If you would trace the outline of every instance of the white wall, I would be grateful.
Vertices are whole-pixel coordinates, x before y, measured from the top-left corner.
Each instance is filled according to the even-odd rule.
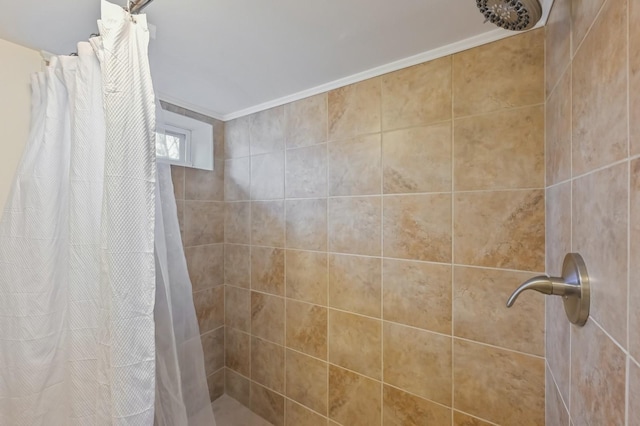
[[[40,70],[42,66],[42,61],[39,52],[0,39],[0,208],[2,208],[8,195],[15,170],[21,157],[28,135],[30,116],[30,80],[31,74]]]

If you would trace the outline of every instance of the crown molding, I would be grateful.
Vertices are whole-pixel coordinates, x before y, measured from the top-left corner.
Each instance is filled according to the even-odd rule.
[[[485,33],[402,59],[336,80],[305,90],[224,115],[224,121],[228,121],[292,102],[376,77],[405,68],[440,58],[515,35],[520,33],[512,32],[498,28]]]

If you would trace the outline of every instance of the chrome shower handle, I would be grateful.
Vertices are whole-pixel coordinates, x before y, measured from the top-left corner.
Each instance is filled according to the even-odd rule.
[[[534,290],[547,295],[567,296],[579,292],[579,286],[574,284],[565,282],[564,278],[560,277],[550,277],[546,275],[542,275],[530,279],[526,281],[517,288],[509,298],[507,302],[507,307],[511,307],[521,293],[527,290]]]
[[[563,297],[565,312],[572,323],[579,325],[584,325],[588,319],[590,304],[590,287],[589,278],[585,264],[581,256],[576,253],[570,253],[565,256],[562,277],[550,277],[546,275],[539,276],[529,279],[518,287],[509,298],[507,302],[507,307],[512,307],[520,294],[527,290],[534,290],[547,295],[555,295]]]

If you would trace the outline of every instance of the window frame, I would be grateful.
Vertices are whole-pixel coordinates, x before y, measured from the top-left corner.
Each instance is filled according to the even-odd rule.
[[[184,161],[178,161],[163,157],[156,157],[158,162],[166,163],[186,167],[207,170],[213,170],[214,160],[214,153],[213,128],[212,124],[208,123],[189,117],[168,111],[163,109],[161,119],[165,122],[156,124],[158,131],[172,133],[180,135],[185,135],[185,156]]]

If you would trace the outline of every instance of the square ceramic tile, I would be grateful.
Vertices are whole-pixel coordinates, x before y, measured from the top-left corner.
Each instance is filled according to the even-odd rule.
[[[251,295],[249,290],[226,285],[225,288],[225,325],[245,332],[250,332],[251,310]]]
[[[193,292],[206,289],[219,285],[224,284],[224,244],[215,244],[209,245],[190,247],[184,249],[189,275],[191,281]]]
[[[328,143],[328,155],[329,173],[328,177],[329,185],[329,196],[363,195],[375,195],[381,193],[381,134],[374,134],[347,140]]]
[[[461,264],[533,271],[542,271],[544,267],[545,243],[545,198],[543,190],[529,190],[525,191],[504,191],[459,193],[455,195],[454,218],[454,233],[455,247],[454,260],[456,264]]]
[[[523,106],[540,104],[544,102],[544,29],[538,29],[462,52],[454,55],[453,64],[454,112],[455,117],[488,113],[497,110]]]
[[[225,158],[232,158],[245,157],[250,155],[250,129],[252,116],[246,116],[240,118],[225,122],[224,149]]]
[[[331,254],[329,258],[329,306],[339,309],[374,317],[381,317],[381,294],[382,274],[381,259],[377,258]]]
[[[380,255],[381,237],[381,197],[345,197],[329,199],[328,215],[329,219],[329,250],[333,252],[367,255]]]
[[[451,405],[452,392],[451,337],[420,330],[396,324],[384,322],[384,330],[383,375],[386,383],[447,406]]]
[[[611,0],[606,3],[602,11],[573,60],[572,67],[572,111],[573,175],[576,176],[625,158],[628,152],[627,57],[626,17],[627,7],[627,0]],[[581,8],[587,4],[601,0],[573,2]]]
[[[545,164],[544,105],[530,107],[513,110],[499,111],[477,116],[457,119],[454,124],[455,149],[454,154],[454,178],[456,191],[537,188],[543,188],[545,184]]]
[[[245,158],[229,159],[225,161],[224,170],[224,197],[225,201],[235,201],[250,200],[250,184],[251,180],[250,157],[243,157]]]
[[[328,118],[327,107],[327,94],[323,93],[290,103],[285,106],[285,139],[287,148],[294,148],[311,145],[327,141],[327,122]]]
[[[248,407],[250,404],[249,396],[250,392],[250,380],[229,368],[225,368],[225,391],[227,395],[240,402],[243,406]]]
[[[381,100],[380,87],[381,79],[374,78],[333,90],[328,93],[329,139],[331,141],[351,138],[357,136],[372,133],[379,132],[381,128],[380,104]]]
[[[629,228],[630,256],[629,275],[631,279],[629,283],[629,324],[640,324],[640,287],[636,277],[640,276],[640,158],[630,162],[630,221]],[[631,355],[640,360],[640,328],[632,326],[629,330],[629,339],[628,348]]]
[[[285,231],[285,217],[284,200],[278,201],[255,201],[251,203],[251,243],[254,245],[276,247],[284,247],[285,239],[284,233]]]
[[[251,200],[257,200],[284,199],[284,151],[277,152],[260,155],[255,155],[251,157]]]
[[[285,411],[286,416],[285,421],[285,426],[296,426],[300,425],[313,426],[326,426],[327,422],[326,418],[321,416],[314,412],[306,408],[302,405],[289,399],[284,402],[286,406]]]
[[[276,392],[284,393],[285,355],[285,350],[283,346],[278,345],[253,337],[251,341],[251,379],[256,382]]]
[[[329,417],[344,425],[376,425],[380,424],[382,407],[381,394],[381,383],[352,372],[330,365],[329,370]]]
[[[383,265],[384,290],[383,295],[383,314],[385,320],[399,323],[447,334],[451,334],[452,314],[452,276],[451,267],[447,265],[439,265],[420,262],[385,259]]]
[[[327,308],[302,302],[300,302],[289,299],[286,302],[286,346],[314,357],[327,360],[327,331],[328,315]]]
[[[225,327],[225,366],[245,377],[249,377],[250,373],[250,344],[251,336],[248,334],[229,327]]]
[[[250,246],[244,245],[224,244],[224,275],[225,283],[236,287],[249,288],[250,286]]]
[[[568,410],[561,396],[553,377],[548,368],[546,371],[545,410],[545,424],[550,425],[555,425],[570,426]]]
[[[284,397],[254,382],[251,383],[250,402],[250,407],[252,411],[275,426],[284,426]]]
[[[546,24],[546,38],[545,61],[546,89],[547,97],[555,86],[571,60],[571,0],[558,0],[554,2]]]
[[[448,425],[451,421],[451,409],[445,407],[402,391],[396,388],[385,385],[383,392],[383,424],[386,425]]]
[[[320,414],[326,415],[327,411],[327,387],[328,367],[327,363],[294,351],[287,350],[286,382],[287,396],[288,397],[309,408]]]
[[[588,321],[583,328],[573,327],[571,339],[571,399],[570,404],[573,424],[625,424],[625,388],[626,360],[623,351],[592,321]]]
[[[517,286],[531,277],[531,272],[517,272],[465,267],[456,267],[454,271],[454,335],[460,337],[505,348],[540,356],[545,355],[545,299],[543,295],[532,292],[523,293],[512,308],[507,308],[505,302]]]
[[[327,253],[292,250],[286,250],[286,297],[326,306],[327,302]]]
[[[382,113],[383,129],[388,130],[428,124],[451,119],[452,88],[451,84],[452,68],[452,61],[451,56],[444,57],[387,74],[382,77]]]
[[[284,107],[280,106],[259,112],[251,116],[250,125],[250,151],[252,156],[278,151],[284,149]]]
[[[461,340],[454,339],[454,406],[462,411],[498,424],[515,424],[531,426],[543,424],[545,414],[545,374],[544,359]]]
[[[424,127],[412,128],[383,133],[383,188],[385,194],[433,192],[446,192],[451,190],[452,172],[451,164],[452,160],[452,122],[446,122]]]
[[[327,240],[327,199],[306,199],[304,200],[287,200],[285,208],[286,212],[286,247],[295,249],[314,250],[320,251],[326,250]]]
[[[382,326],[381,321],[353,314],[330,310],[328,335],[329,341],[329,362],[357,372],[379,380],[381,376],[381,344]]]
[[[384,234],[384,256],[388,257],[439,262],[450,262],[452,253],[451,218],[451,194],[422,194],[418,195],[384,196],[383,230]]]
[[[251,232],[251,202],[225,202],[224,221],[224,240],[226,243],[245,244],[250,244]]]
[[[328,171],[327,162],[327,144],[321,144],[308,147],[286,150],[286,157],[285,184],[287,198],[310,198],[325,197],[327,194],[327,175]]]
[[[588,269],[590,280],[591,301],[590,314],[619,342],[626,342],[627,334],[627,306],[628,234],[628,189],[629,181],[627,164],[619,164],[573,181],[573,190],[572,251],[582,254]]]
[[[200,245],[220,243],[224,242],[224,202],[185,201],[184,206],[184,247]]]
[[[252,335],[280,345],[284,345],[285,327],[284,328],[285,312],[285,305],[284,298],[256,292],[252,290],[251,297],[251,329]]]
[[[285,253],[283,249],[255,246],[251,248],[251,289],[280,296],[284,296],[285,288]]]
[[[193,293],[193,301],[199,326],[200,332],[203,333],[213,330],[225,324],[224,291],[224,286],[221,285],[210,289],[200,291]]]
[[[214,201],[224,201],[224,163],[216,161],[214,170],[204,170],[192,168],[185,168],[185,200]]]

